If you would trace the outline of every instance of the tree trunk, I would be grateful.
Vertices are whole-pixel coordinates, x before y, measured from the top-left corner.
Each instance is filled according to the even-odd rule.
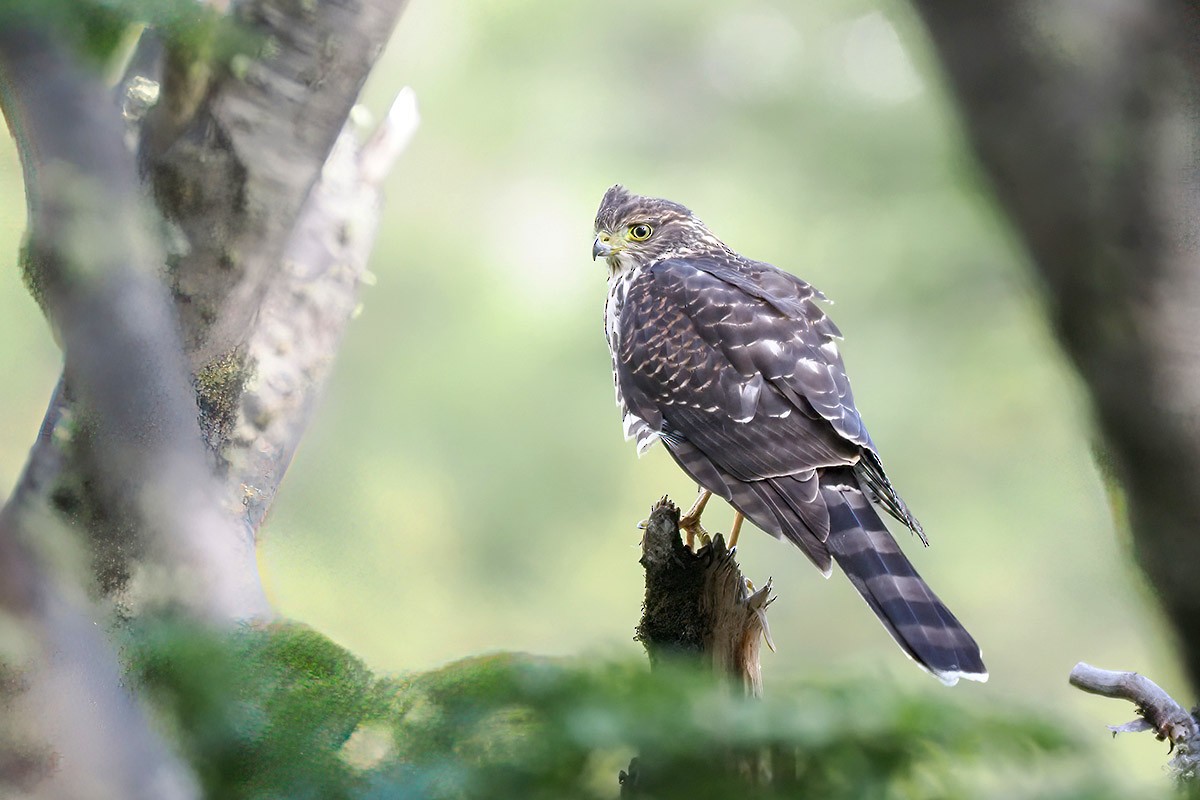
[[[372,138],[361,144],[348,120],[352,104],[397,20],[404,0],[247,0],[234,11],[243,38],[263,51],[206,61],[170,32],[146,31],[115,98],[95,65],[67,46],[61,21],[0,9],[0,106],[18,144],[29,207],[29,230],[23,255],[26,278],[64,350],[64,372],[19,483],[0,516],[0,792],[52,797],[192,798],[199,792],[191,775],[171,754],[126,686],[115,653],[103,634],[117,615],[179,613],[219,627],[271,616],[254,559],[258,530],[301,437],[354,310],[379,216],[381,182],[417,123],[412,93],[404,93]],[[89,544],[87,557],[68,556],[81,538]]]
[[[1200,307],[1200,83],[1200,7],[1184,0],[979,0],[912,0],[928,29],[961,112],[968,137],[1005,213],[1024,243],[1044,287],[1047,312],[1062,345],[1084,381],[1105,446],[1104,464],[1123,487],[1138,559],[1175,629],[1194,688],[1200,683],[1200,485],[1200,353],[1196,333]]]

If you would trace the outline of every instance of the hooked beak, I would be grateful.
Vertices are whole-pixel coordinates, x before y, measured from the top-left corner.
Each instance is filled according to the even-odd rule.
[[[606,258],[613,253],[613,248],[607,242],[603,241],[599,235],[594,240],[592,251],[593,260],[602,257]]]
[[[611,234],[604,232],[600,232],[596,237],[594,241],[592,250],[593,260],[602,257],[606,259],[613,257],[625,249],[623,242],[617,241],[615,244]]]

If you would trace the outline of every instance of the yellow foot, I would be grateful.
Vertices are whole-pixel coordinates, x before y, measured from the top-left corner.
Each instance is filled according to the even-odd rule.
[[[686,538],[686,543],[689,548],[695,550],[711,544],[711,536],[702,526],[697,523],[694,527],[689,529]],[[697,539],[699,543],[699,547],[694,546]]]

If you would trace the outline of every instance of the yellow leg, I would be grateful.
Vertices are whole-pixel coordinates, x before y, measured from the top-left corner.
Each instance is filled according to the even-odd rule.
[[[691,527],[699,523],[702,514],[706,505],[711,498],[712,494],[709,490],[701,489],[696,501],[690,509],[681,517],[680,524],[681,528]]]
[[[744,519],[744,517],[740,512],[736,512],[734,520],[732,524],[728,545],[731,550],[736,545]]]
[[[701,515],[713,493],[705,489],[701,489],[700,493],[692,507],[681,517],[679,527],[685,534],[685,543],[690,549],[694,549],[695,537],[699,534],[703,542],[708,539],[707,535],[700,523]]]

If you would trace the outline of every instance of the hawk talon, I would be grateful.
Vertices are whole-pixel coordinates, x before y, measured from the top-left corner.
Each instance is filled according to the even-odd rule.
[[[734,520],[732,524],[728,544],[729,551],[733,551],[736,547],[743,521],[745,516],[740,512],[736,512]]]
[[[709,490],[701,489],[698,497],[689,510],[681,516],[678,527],[685,535],[685,543],[689,549],[695,550],[695,540],[697,535],[701,537],[702,546],[707,544],[711,541],[711,537],[701,525],[701,516],[712,494]]]
[[[699,526],[702,514],[708,502],[712,495],[712,492],[706,489],[701,489],[697,498],[693,505],[686,513],[681,516],[679,524],[680,529],[684,530]]]
[[[684,542],[687,548],[694,552],[699,549],[696,545],[696,540],[699,539],[701,548],[711,543],[712,537],[697,520],[685,528],[680,528],[684,533]]]

